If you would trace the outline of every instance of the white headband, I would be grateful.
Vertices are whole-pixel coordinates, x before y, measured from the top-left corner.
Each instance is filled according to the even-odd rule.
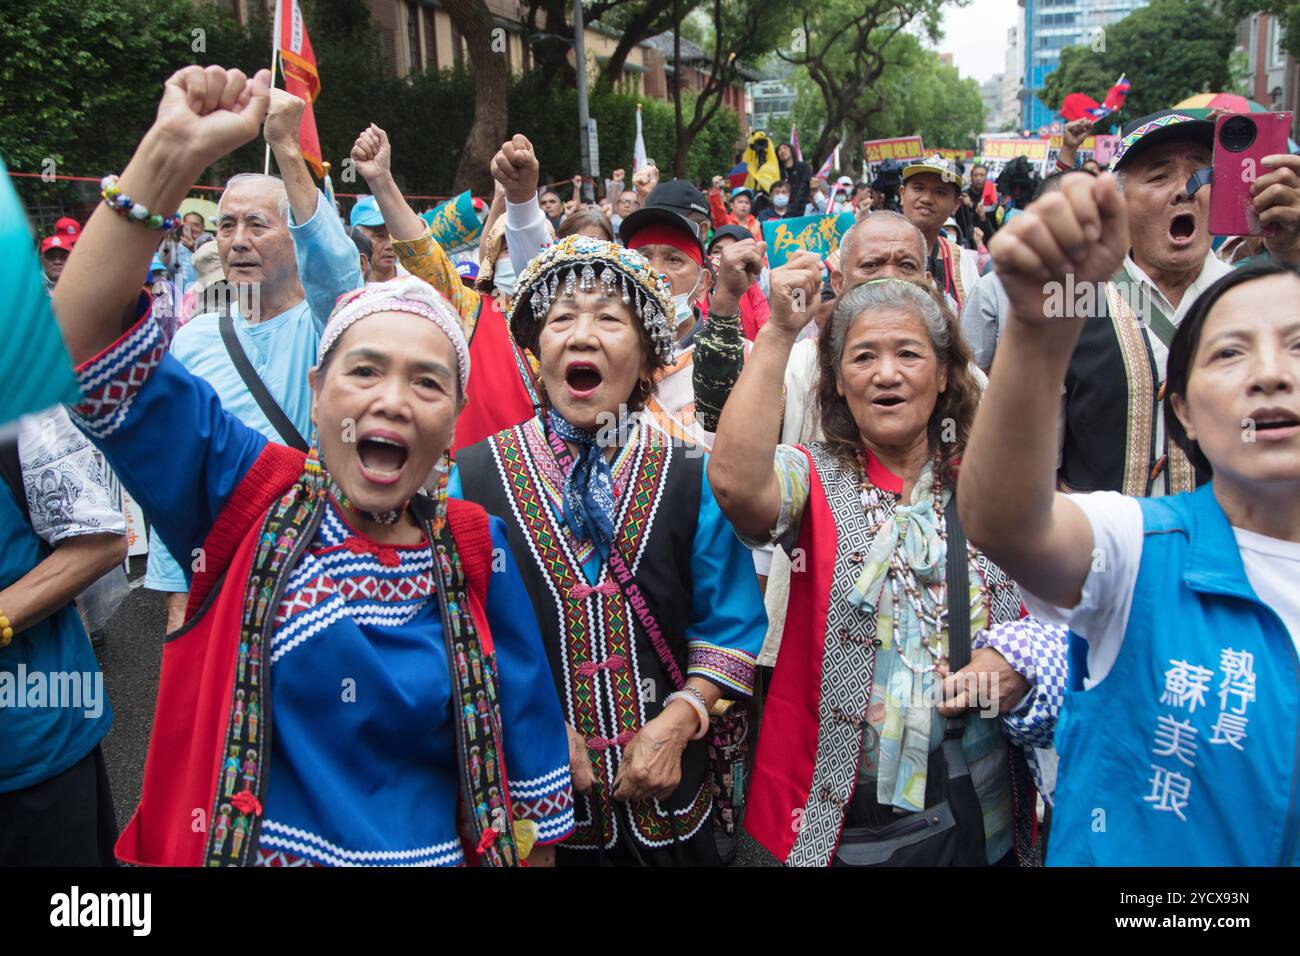
[[[359,319],[375,313],[387,311],[405,312],[422,316],[434,322],[449,338],[456,352],[462,394],[467,387],[470,371],[469,347],[457,312],[430,284],[413,276],[402,276],[386,282],[372,284],[341,296],[324,329],[318,350],[318,363],[322,362],[344,332]]]

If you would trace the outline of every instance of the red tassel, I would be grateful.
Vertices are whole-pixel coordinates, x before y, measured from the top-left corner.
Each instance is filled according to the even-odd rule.
[[[233,796],[231,802],[232,806],[240,812],[246,814],[251,814],[255,816],[260,816],[263,810],[262,806],[251,790],[245,790]]]

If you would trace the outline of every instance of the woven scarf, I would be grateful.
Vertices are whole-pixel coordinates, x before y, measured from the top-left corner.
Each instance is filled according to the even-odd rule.
[[[558,440],[578,446],[579,450],[567,475],[563,491],[564,522],[577,539],[591,541],[603,562],[608,558],[610,545],[613,538],[616,503],[611,469],[595,433],[572,425],[552,407],[547,414],[547,425],[552,441]]]
[[[942,611],[946,564],[946,543],[940,533],[941,516],[935,508],[933,463],[927,463],[906,505],[898,505],[881,526],[875,529],[874,539],[863,568],[850,593],[849,601],[861,610],[877,617],[876,635],[883,647],[876,657],[874,684],[883,697],[884,717],[880,730],[877,772],[877,802],[914,811],[925,808],[925,787],[934,718],[932,705],[925,697],[925,682],[938,680],[930,670],[935,661],[923,639],[939,653],[946,653],[947,627],[937,628],[934,623]],[[896,573],[896,553],[920,598],[922,619]],[[910,669],[899,657],[904,654]]]

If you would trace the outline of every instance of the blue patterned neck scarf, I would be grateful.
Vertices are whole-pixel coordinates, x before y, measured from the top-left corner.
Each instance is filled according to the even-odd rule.
[[[566,478],[563,494],[565,522],[577,539],[591,541],[603,561],[607,559],[613,537],[616,504],[611,468],[604,454],[603,440],[604,432],[593,433],[570,424],[552,407],[547,413],[547,427],[554,438],[579,446],[579,451]],[[623,435],[624,423],[620,422],[619,435]]]

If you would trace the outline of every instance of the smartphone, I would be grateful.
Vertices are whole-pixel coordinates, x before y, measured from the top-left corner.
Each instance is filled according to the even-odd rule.
[[[1213,150],[1213,176],[1210,200],[1209,231],[1216,235],[1261,235],[1264,230],[1254,210],[1251,187],[1255,180],[1270,171],[1260,163],[1264,156],[1287,153],[1288,134],[1292,120],[1292,112],[1269,112],[1265,113],[1225,114],[1217,116]]]

